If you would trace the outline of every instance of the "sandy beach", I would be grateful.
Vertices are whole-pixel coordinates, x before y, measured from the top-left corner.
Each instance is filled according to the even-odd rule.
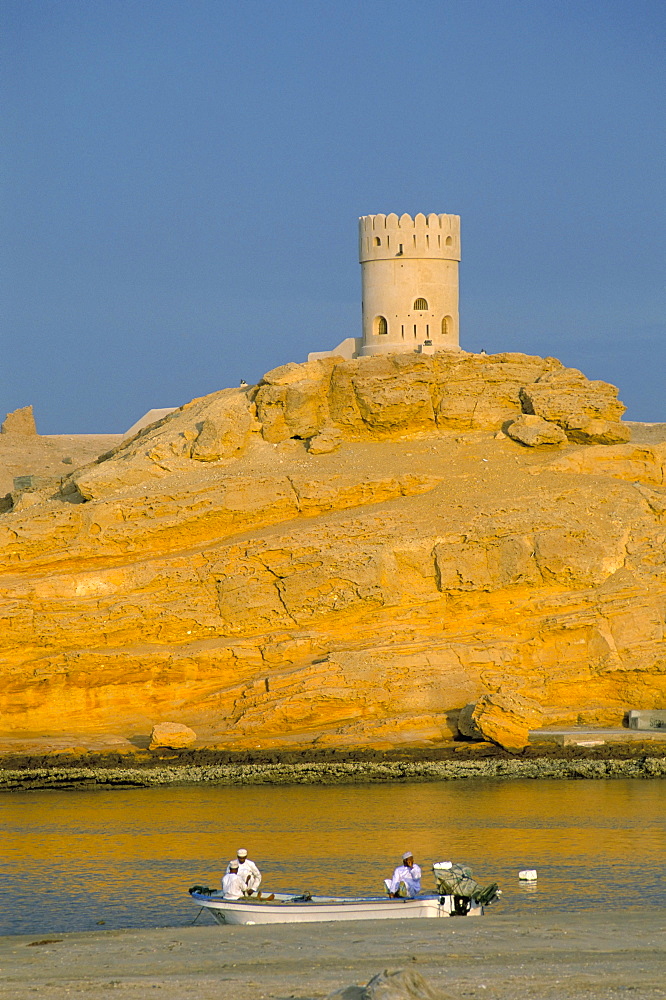
[[[351,984],[364,984],[382,969],[414,968],[445,995],[492,1000],[614,1000],[631,996],[647,1000],[665,997],[664,960],[666,913],[660,910],[515,917],[500,906],[480,919],[377,921],[337,924],[236,927],[201,926],[85,933],[0,938],[0,999],[5,1000],[61,1000],[64,996],[91,1000],[135,1000],[146,995],[167,1000],[315,1000]]]

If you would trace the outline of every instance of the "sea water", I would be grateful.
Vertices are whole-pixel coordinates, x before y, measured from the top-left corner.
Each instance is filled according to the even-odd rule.
[[[666,783],[658,780],[498,781],[463,780],[450,782],[316,786],[178,787],[104,791],[40,791],[0,795],[0,934],[46,934],[99,928],[183,926],[197,918],[198,910],[186,891],[193,883],[218,887],[227,862],[243,846],[264,873],[263,889],[337,895],[382,894],[383,880],[409,849],[423,869],[423,888],[434,888],[431,863],[450,860],[470,865],[480,884],[498,881],[504,893],[496,908],[518,914],[609,909],[614,911],[666,905]],[[520,883],[518,874],[521,869],[537,869],[536,883]],[[206,911],[198,916],[199,923],[212,921]]]

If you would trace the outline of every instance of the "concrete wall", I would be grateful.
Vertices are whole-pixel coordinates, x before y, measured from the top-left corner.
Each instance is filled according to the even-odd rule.
[[[351,337],[345,339],[331,351],[310,352],[308,355],[308,362],[334,356],[350,360],[358,356],[362,346],[362,338],[355,338]]]

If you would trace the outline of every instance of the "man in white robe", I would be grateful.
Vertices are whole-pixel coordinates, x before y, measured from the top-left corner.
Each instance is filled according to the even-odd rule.
[[[404,852],[402,860],[402,864],[395,869],[391,879],[386,879],[385,882],[389,895],[394,898],[399,897],[401,884],[405,886],[406,893],[408,898],[415,898],[421,890],[421,869],[415,862],[411,852]]]
[[[238,866],[238,874],[244,881],[248,891],[253,892],[259,888],[262,880],[262,876],[256,864],[247,857],[247,850],[243,848],[237,850]],[[229,865],[226,872],[230,871]]]
[[[238,861],[234,860],[229,863],[227,870],[222,880],[222,888],[225,899],[239,899],[244,896],[246,884],[243,878],[239,876],[239,865]]]

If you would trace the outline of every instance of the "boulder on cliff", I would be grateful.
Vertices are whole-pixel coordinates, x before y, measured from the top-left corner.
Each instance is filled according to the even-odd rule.
[[[330,453],[337,450],[341,446],[343,439],[342,432],[336,428],[328,427],[330,428],[324,428],[317,434],[309,440],[308,447],[308,451],[314,455]]]
[[[197,734],[187,726],[180,724],[168,722],[157,724],[152,729],[149,749],[165,748],[176,749],[180,749],[191,745],[197,740]]]
[[[482,696],[477,703],[472,714],[472,719],[485,738],[511,751],[521,751],[529,742],[529,730],[539,726],[543,717],[543,707],[535,700],[514,692],[498,692]]]
[[[559,425],[566,433],[569,439],[578,443],[591,444],[612,444],[630,440],[630,430],[619,422],[626,408],[617,398],[617,391],[613,385],[600,381],[589,381],[578,369],[562,368],[539,375],[533,384],[523,386],[519,392],[523,411]]]
[[[32,404],[7,414],[5,419],[0,428],[0,433],[7,434],[37,435],[37,433]]]
[[[258,417],[264,439],[272,443],[278,443],[289,438],[308,439],[318,434],[327,423],[328,399],[331,373],[339,362],[340,358],[327,358],[302,364],[290,363],[279,367],[265,374],[254,394]]]
[[[222,399],[220,394],[216,394],[217,398],[206,410],[204,417],[200,422],[200,430],[192,445],[190,454],[193,459],[207,462],[229,459],[242,452],[255,421],[245,393],[232,391]]]
[[[557,446],[567,443],[567,435],[561,427],[536,415],[523,414],[505,428],[507,435],[516,441],[529,447],[548,446]]]
[[[572,442],[589,445],[610,445],[629,442],[631,435],[631,429],[625,424],[619,421],[606,420],[581,414],[568,417],[565,424],[566,437]]]

